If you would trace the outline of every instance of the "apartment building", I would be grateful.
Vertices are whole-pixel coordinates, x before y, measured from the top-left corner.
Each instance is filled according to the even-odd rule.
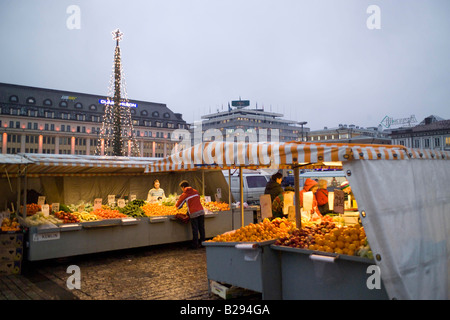
[[[102,124],[106,100],[105,96],[58,90],[0,83],[0,152],[5,154],[28,153],[34,153],[94,155],[97,147],[98,137]],[[172,112],[165,104],[133,100],[128,100],[134,128],[140,151],[140,156],[147,157],[164,157],[170,154],[177,143],[171,140],[172,132],[177,129],[189,129],[189,125],[184,121],[181,114]]]

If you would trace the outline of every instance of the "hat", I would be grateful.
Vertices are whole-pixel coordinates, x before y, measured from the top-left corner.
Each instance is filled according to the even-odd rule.
[[[304,185],[304,189],[307,191],[311,191],[309,190],[314,186],[318,184],[318,182],[309,178],[308,177],[305,181]]]
[[[341,190],[343,190],[348,187],[350,187],[349,183],[348,181],[344,181],[340,186]]]

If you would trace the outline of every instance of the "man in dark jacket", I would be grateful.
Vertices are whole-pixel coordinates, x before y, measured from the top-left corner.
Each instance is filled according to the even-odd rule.
[[[201,246],[201,244],[205,239],[204,212],[203,206],[201,204],[200,197],[198,191],[192,188],[187,181],[183,180],[179,185],[183,192],[176,202],[175,206],[179,209],[186,203],[190,219],[193,237],[192,242],[192,249],[196,249]],[[198,237],[200,232],[200,244]]]
[[[279,172],[278,172],[273,175],[272,174],[271,180],[267,183],[264,194],[270,194],[271,196],[271,200],[273,203],[273,201],[279,194],[283,193],[284,190],[281,186],[281,182],[283,177],[281,173]]]

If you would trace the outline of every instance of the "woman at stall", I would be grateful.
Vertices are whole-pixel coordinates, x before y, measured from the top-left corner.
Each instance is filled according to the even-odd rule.
[[[160,187],[160,183],[158,179],[155,179],[153,182],[153,188],[149,190],[147,200],[149,202],[159,200],[161,200],[165,198],[165,194],[164,190]]]
[[[283,218],[283,217],[287,218],[287,214],[285,215],[283,211],[284,207],[284,203],[285,197],[286,195],[294,192],[295,190],[294,188],[287,186],[289,187],[285,187],[284,191],[275,198],[272,203],[272,214],[273,218],[277,218],[278,217]]]
[[[303,207],[303,197],[304,193],[311,191],[313,193],[313,197],[312,210],[311,214],[312,216],[315,212],[319,217],[323,217],[319,210],[317,202],[316,195],[315,195],[318,189],[318,182],[309,178],[308,177],[305,181],[303,189],[299,192],[300,198],[299,196],[300,203],[300,207],[304,208]]]
[[[327,180],[321,178],[318,182],[318,188],[315,195],[316,197],[318,208],[321,214],[323,215],[329,212],[328,194],[327,185]]]

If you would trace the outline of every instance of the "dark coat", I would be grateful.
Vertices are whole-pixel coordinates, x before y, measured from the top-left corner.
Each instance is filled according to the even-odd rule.
[[[284,190],[283,189],[280,184],[276,182],[277,181],[271,179],[267,184],[265,190],[264,194],[269,194],[271,195],[271,199],[272,203],[273,201],[278,195],[283,193]]]

